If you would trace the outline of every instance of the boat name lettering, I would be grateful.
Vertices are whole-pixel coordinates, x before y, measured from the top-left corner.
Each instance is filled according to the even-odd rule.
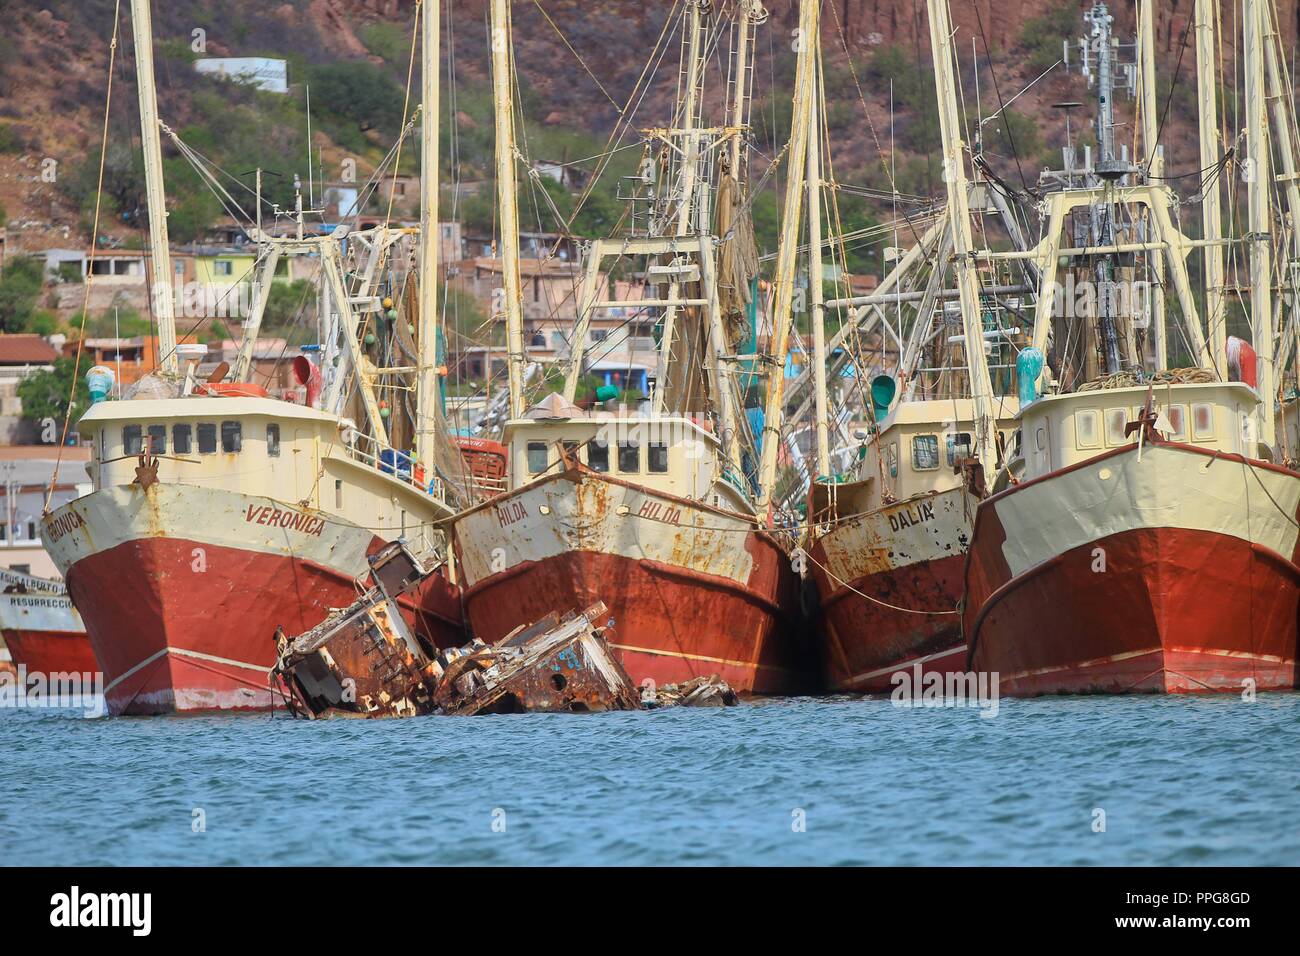
[[[639,517],[679,526],[681,519],[681,512],[678,508],[666,506],[656,501],[646,500],[641,507],[638,513]]]
[[[6,596],[13,607],[34,608],[39,607],[65,609],[72,607],[70,599],[63,597],[40,597],[11,594]]]
[[[45,526],[49,537],[52,542],[56,542],[69,533],[79,528],[84,527],[86,523],[83,517],[77,511],[70,511],[63,514],[53,515],[45,520]]]
[[[521,501],[513,501],[496,507],[496,513],[500,527],[506,527],[528,516],[528,512]]]
[[[246,512],[246,522],[248,523],[278,527],[320,537],[325,525],[324,519],[294,511],[286,511],[270,506],[260,506],[249,505]]]
[[[889,514],[890,529],[896,532],[904,528],[934,520],[935,515],[933,502],[925,502],[901,512]]]

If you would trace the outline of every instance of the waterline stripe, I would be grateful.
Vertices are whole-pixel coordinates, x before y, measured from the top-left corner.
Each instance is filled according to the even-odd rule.
[[[1221,649],[1181,647],[1156,647],[1143,650],[1131,651],[1075,663],[1027,670],[1001,677],[1005,680],[1014,680],[1031,676],[1038,676],[1122,661],[1148,655],[1166,653],[1191,653],[1207,656],[1213,656],[1275,664],[1289,664],[1294,662],[1274,655],[1267,655]]]
[[[781,667],[700,655],[614,643],[610,643],[610,646],[618,649],[659,656],[666,656],[682,659],[729,665],[749,669],[756,668],[766,670],[785,671]]]
[[[266,674],[271,673],[271,668],[225,658],[186,649],[165,647],[133,666],[105,687],[105,693],[110,690],[142,669],[165,655],[170,654],[251,670]]]
[[[896,665],[851,677],[849,683],[856,684],[877,677],[901,671],[909,671],[914,665],[927,663],[940,658],[956,655],[964,655],[967,649],[963,646],[939,652],[902,662]]]

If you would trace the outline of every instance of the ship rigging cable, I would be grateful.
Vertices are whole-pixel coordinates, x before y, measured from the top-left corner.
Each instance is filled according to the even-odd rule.
[[[88,259],[93,262],[95,255],[102,204],[114,70],[120,30],[120,0],[115,0],[114,27],[109,47],[108,76],[101,137],[101,142],[90,249]],[[91,287],[94,271],[88,263],[77,348],[62,429],[58,437],[59,448],[43,506],[43,515],[49,515],[52,496],[57,482],[73,408],[76,403],[76,394],[85,337],[85,330],[90,304]]]
[[[959,609],[935,611],[901,607],[873,597],[855,588],[850,584],[842,580],[825,566],[819,562],[805,549],[800,552],[810,561],[824,572],[838,584],[853,593],[873,603],[899,612],[931,616],[940,616],[955,615],[960,613]]]
[[[1005,112],[1007,105],[1003,99],[994,66],[991,51],[989,47],[978,2],[972,2],[972,6],[975,10],[978,28],[988,64],[990,77],[999,103],[999,113]],[[1028,185],[1021,163],[1013,132],[1009,122],[1004,121],[1003,125],[1016,167],[1024,190],[1031,195],[1035,195],[1035,191]]]

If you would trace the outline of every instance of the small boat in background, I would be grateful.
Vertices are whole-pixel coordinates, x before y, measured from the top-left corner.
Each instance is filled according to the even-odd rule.
[[[28,673],[95,673],[99,670],[81,618],[62,583],[0,569],[0,670],[24,666]]]

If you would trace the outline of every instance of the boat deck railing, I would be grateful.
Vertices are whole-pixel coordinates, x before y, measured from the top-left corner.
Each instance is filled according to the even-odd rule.
[[[430,476],[426,484],[422,466],[411,454],[381,443],[372,437],[357,431],[344,446],[350,458],[383,474],[388,475],[424,493],[442,499],[445,491],[442,480],[436,475]]]

